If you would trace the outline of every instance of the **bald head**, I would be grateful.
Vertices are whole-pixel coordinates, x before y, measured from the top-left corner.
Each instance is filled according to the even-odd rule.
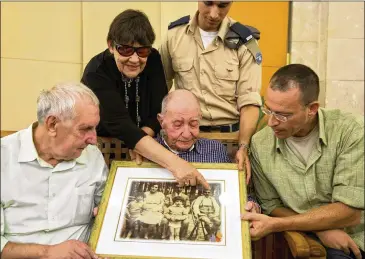
[[[164,114],[170,109],[175,109],[188,111],[189,110],[198,110],[200,114],[200,106],[199,102],[194,94],[187,90],[183,89],[178,89],[176,90],[171,92],[167,95],[164,98],[162,102],[161,113]]]
[[[197,140],[199,132],[199,124],[201,117],[201,112],[199,103],[194,94],[187,90],[179,89],[170,93],[163,99],[162,106],[162,110],[160,114],[158,114],[158,119],[161,125],[164,135],[165,140],[169,147],[178,151],[185,151],[191,148],[191,147]]]

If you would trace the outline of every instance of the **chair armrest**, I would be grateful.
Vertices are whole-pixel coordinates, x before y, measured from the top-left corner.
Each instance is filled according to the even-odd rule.
[[[310,258],[326,259],[326,250],[321,243],[309,236],[304,233],[302,233],[302,234],[308,243],[308,244],[310,248]]]
[[[296,258],[309,258],[310,254],[310,247],[306,239],[301,233],[294,231],[286,231],[284,232],[283,232],[285,240],[287,241],[289,247],[293,257]]]

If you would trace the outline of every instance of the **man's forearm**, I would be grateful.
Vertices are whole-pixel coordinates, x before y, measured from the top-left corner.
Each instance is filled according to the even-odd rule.
[[[10,242],[8,242],[3,249],[1,253],[1,259],[38,259],[45,258],[49,247],[48,245],[28,244],[22,244]]]
[[[249,144],[252,136],[255,132],[256,131],[256,127],[259,115],[259,108],[256,106],[252,105],[248,105],[243,107],[240,109],[240,122],[239,139],[239,143],[242,143]]]
[[[317,231],[342,228],[356,225],[360,224],[360,210],[355,209],[348,206],[342,203],[338,202],[334,203],[309,210],[308,212],[290,216],[282,216],[278,218],[275,218],[275,222],[273,225],[275,232],[280,232],[289,230],[306,231]],[[278,214],[277,212],[274,214]]]
[[[297,214],[299,214],[294,211],[288,208],[282,207],[277,207],[279,208],[275,208],[270,214],[270,216],[275,217],[285,217],[297,215]]]

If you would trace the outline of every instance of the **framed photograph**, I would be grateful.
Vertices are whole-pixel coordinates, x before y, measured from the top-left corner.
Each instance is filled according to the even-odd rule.
[[[203,175],[210,185],[210,190],[206,190],[200,186],[179,186],[169,171],[155,164],[146,162],[139,166],[135,162],[123,161],[113,161],[99,209],[90,237],[89,244],[95,253],[103,257],[138,259],[146,258],[171,259],[193,258],[208,259],[251,259],[251,244],[248,221],[241,221],[240,216],[244,211],[244,205],[247,200],[246,179],[244,171],[238,171],[236,164],[218,164],[195,163],[191,164]]]

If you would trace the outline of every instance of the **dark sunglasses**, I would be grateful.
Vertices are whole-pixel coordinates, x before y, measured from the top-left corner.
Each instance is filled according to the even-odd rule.
[[[122,44],[118,44],[115,42],[114,42],[117,52],[122,56],[129,57],[133,55],[136,52],[139,57],[144,58],[148,57],[150,55],[151,51],[151,47],[149,46],[135,47],[127,45]]]

